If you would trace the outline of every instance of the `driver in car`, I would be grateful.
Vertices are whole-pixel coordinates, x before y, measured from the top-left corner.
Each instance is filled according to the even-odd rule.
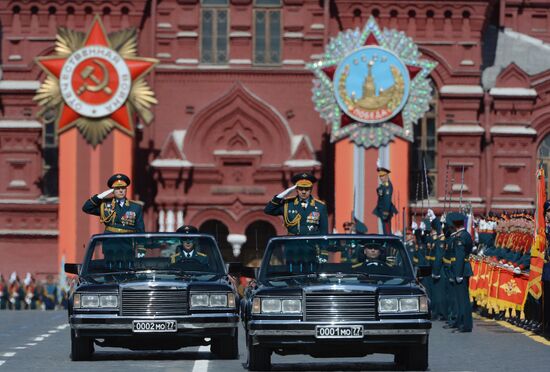
[[[372,274],[389,274],[389,267],[383,258],[382,251],[382,246],[374,241],[369,243],[360,244],[359,248],[363,247],[364,261],[353,265],[353,268],[362,271]]]
[[[171,257],[171,263],[181,262],[187,260],[193,260],[197,261],[202,264],[207,265],[208,263],[208,259],[207,255],[203,253],[198,251],[198,238],[188,236],[181,239],[183,243],[176,247],[176,251]],[[182,232],[185,234],[195,234],[199,232],[197,228],[193,226],[188,225],[178,228],[178,232]]]

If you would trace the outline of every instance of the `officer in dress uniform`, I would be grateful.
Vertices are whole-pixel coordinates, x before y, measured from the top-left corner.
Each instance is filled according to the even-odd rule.
[[[302,173],[293,176],[291,180],[294,185],[276,196],[265,206],[264,213],[276,216],[283,215],[284,224],[288,231],[288,235],[324,235],[328,234],[328,215],[325,203],[311,195],[313,185],[317,180],[314,176],[308,173]],[[295,197],[284,198],[291,192],[296,189],[297,193]]]
[[[188,236],[181,238],[182,244],[177,246],[175,253],[171,255],[171,264],[182,263],[183,265],[187,262],[190,263],[194,261],[204,265],[208,265],[208,256],[198,250],[198,238],[191,236]],[[179,227],[176,231],[176,233],[191,234],[197,234],[199,233],[198,229],[194,226],[190,225],[184,225]]]
[[[100,194],[94,195],[84,203],[82,209],[85,213],[93,215],[100,216],[100,220],[105,226],[105,233],[139,233],[145,231],[143,219],[142,206],[138,203],[130,200],[126,198],[127,187],[131,184],[128,176],[119,173],[111,176],[107,182],[109,189]],[[111,194],[115,196],[111,198],[106,197]]]
[[[391,181],[389,179],[389,170],[383,167],[378,167],[377,169],[380,183],[376,191],[378,196],[377,204],[373,212],[380,220],[382,227],[384,236],[385,235],[391,234],[391,220],[394,214],[398,212],[396,208],[392,202],[393,188]]]
[[[455,231],[452,235],[451,243],[454,254],[454,259],[451,265],[451,271],[454,276],[454,281],[457,309],[456,328],[455,332],[471,332],[473,327],[472,310],[469,294],[469,279],[473,274],[469,259],[473,246],[473,242],[469,232],[465,230],[464,225],[465,215],[461,213],[454,213],[451,217],[449,223],[454,225]]]
[[[142,206],[138,203],[130,200],[126,198],[127,188],[130,184],[130,180],[128,176],[119,173],[110,177],[107,182],[109,189],[99,194],[94,195],[85,202],[82,209],[85,213],[98,216],[105,227],[104,233],[140,233],[145,231],[143,219]],[[112,245],[108,238],[103,244],[103,252],[106,260],[112,267],[114,261],[118,262],[119,268],[127,264],[131,265],[132,249],[132,242],[125,239],[117,239]],[[107,197],[112,194],[115,197]]]

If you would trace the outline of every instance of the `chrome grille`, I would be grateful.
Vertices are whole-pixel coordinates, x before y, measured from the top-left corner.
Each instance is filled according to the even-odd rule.
[[[122,293],[122,316],[160,316],[183,315],[188,314],[187,294],[186,290],[166,290],[157,289],[153,290],[124,290]]]
[[[325,292],[323,293],[308,293],[305,298],[306,310],[306,321],[340,322],[347,321],[367,321],[376,319],[376,298],[375,294],[370,294],[360,293],[356,294],[347,292]]]

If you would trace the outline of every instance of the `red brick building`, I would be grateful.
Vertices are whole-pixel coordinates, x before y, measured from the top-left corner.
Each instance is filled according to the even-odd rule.
[[[424,57],[439,63],[431,76],[435,93],[432,109],[415,129],[416,142],[410,146],[411,177],[397,182],[409,182],[411,210],[419,212],[428,205],[441,212],[451,193],[453,205],[471,202],[475,212],[534,208],[536,162],[550,163],[550,10],[546,1],[494,0],[431,1],[263,0],[52,0],[3,0],[0,9],[0,271],[58,272],[57,244],[58,226],[57,144],[54,131],[55,112],[48,112],[44,121],[37,121],[38,106],[31,100],[44,77],[33,58],[53,53],[57,26],[86,32],[95,14],[100,14],[108,32],[132,26],[139,30],[139,55],[156,57],[161,61],[149,79],[159,101],[152,126],[137,125],[134,166],[135,197],[145,203],[147,230],[172,231],[183,223],[195,225],[218,236],[226,260],[235,260],[234,254],[245,262],[259,256],[267,238],[284,230],[280,220],[263,214],[263,206],[275,194],[287,187],[291,173],[310,170],[321,178],[316,193],[330,203],[334,199],[333,146],[329,140],[329,129],[316,113],[311,102],[312,74],[304,68],[306,63],[320,58],[330,37],[345,29],[363,26],[371,14],[382,28],[396,28],[410,35],[418,45]],[[429,194],[417,186],[424,157],[430,180]],[[78,237],[84,245],[88,236]]]

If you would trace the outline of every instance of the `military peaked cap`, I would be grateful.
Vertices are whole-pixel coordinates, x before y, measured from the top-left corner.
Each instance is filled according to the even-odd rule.
[[[304,173],[297,174],[292,177],[291,180],[292,183],[299,187],[312,187],[313,183],[317,182],[317,179],[312,174],[304,172]]]
[[[377,167],[377,171],[379,176],[383,176],[387,174],[391,173],[389,169],[382,167]]]
[[[129,177],[123,174],[119,173],[112,175],[109,179],[108,178],[107,184],[109,188],[123,187],[127,187],[129,186],[131,182]]]
[[[466,217],[463,213],[457,212],[450,212],[446,217],[446,222],[450,224],[454,224],[457,222],[461,222],[463,223]]]
[[[182,225],[184,226],[180,226],[176,231],[178,233],[191,234],[195,234],[199,233],[199,231],[195,226],[189,225]]]

